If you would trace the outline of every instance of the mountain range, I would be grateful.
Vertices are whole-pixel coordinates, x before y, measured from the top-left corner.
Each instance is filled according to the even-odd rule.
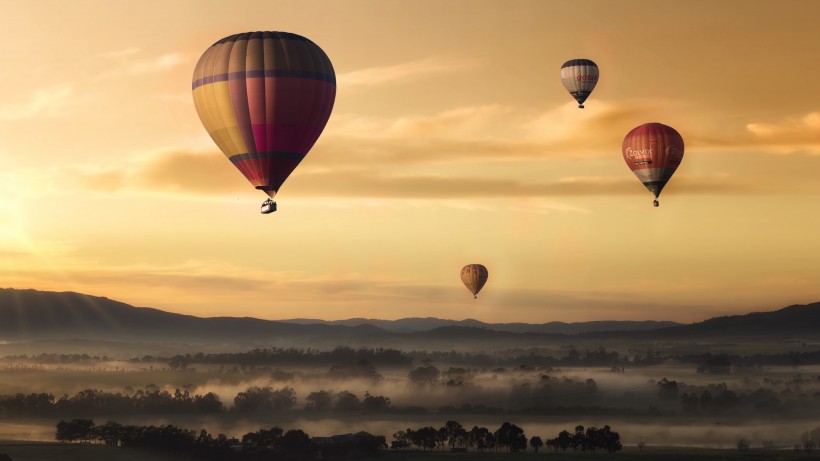
[[[333,347],[339,345],[357,346],[456,349],[463,347],[532,347],[556,342],[631,339],[657,340],[724,339],[735,337],[781,339],[820,339],[820,303],[790,306],[779,310],[713,318],[705,321],[686,325],[670,322],[638,321],[606,321],[571,323],[553,322],[541,324],[512,323],[492,324],[470,319],[458,321],[433,318],[411,318],[395,320],[355,319],[332,321],[297,319],[275,321],[244,317],[200,317],[178,314],[145,307],[136,307],[106,298],[71,292],[51,292],[0,288],[0,342],[72,340],[213,343],[226,343],[280,347]]]
[[[433,317],[413,317],[391,320],[356,318],[330,321],[300,318],[281,320],[281,322],[300,324],[319,324],[353,326],[369,324],[388,331],[404,333],[427,331],[443,327],[456,327],[479,328],[489,330],[514,333],[541,333],[570,335],[593,332],[606,331],[624,331],[647,330],[684,325],[680,323],[669,321],[594,321],[569,323],[556,321],[539,324],[521,323],[487,323],[473,319],[457,320],[441,319]]]

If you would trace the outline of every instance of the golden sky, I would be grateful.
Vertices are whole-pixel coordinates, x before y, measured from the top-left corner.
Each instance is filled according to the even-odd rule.
[[[84,292],[138,305],[203,316],[306,317],[328,319],[425,317],[529,322],[642,319],[687,321],[820,300],[820,28],[820,1],[742,0],[432,1],[368,0],[348,1],[0,1],[0,162],[0,287]],[[197,117],[190,94],[195,61],[216,39],[253,30],[288,31],[309,37],[328,54],[337,72],[337,103],[323,135],[277,196],[279,212],[264,216],[257,211],[265,195],[253,189],[216,148]],[[680,131],[686,144],[685,160],[653,209],[651,195],[625,166],[619,147],[626,132],[645,122],[662,122]],[[559,83],[560,64],[573,57],[594,59],[602,78],[582,111]],[[461,266],[482,262],[490,271],[489,283],[475,301],[458,279]]]

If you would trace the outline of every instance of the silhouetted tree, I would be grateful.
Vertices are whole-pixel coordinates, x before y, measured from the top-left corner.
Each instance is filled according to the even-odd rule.
[[[474,446],[481,452],[488,448],[492,448],[494,445],[494,443],[491,444],[488,438],[493,436],[486,427],[481,427],[475,426],[468,432],[468,442],[469,446]]]
[[[306,402],[305,409],[312,410],[323,411],[331,409],[333,404],[333,398],[334,396],[332,391],[321,390],[316,392],[311,393],[305,398]]]
[[[411,443],[410,439],[407,432],[403,430],[401,430],[393,434],[393,439],[391,442],[391,449],[403,450],[409,447]]]
[[[312,458],[313,452],[309,436],[301,430],[296,429],[294,430],[290,430],[282,436],[280,443],[281,450],[285,454],[300,459]]]
[[[504,422],[499,429],[495,431],[494,436],[495,436],[497,445],[501,447],[507,447],[508,452],[517,452],[521,450],[526,450],[527,444],[527,440],[523,430],[517,426],[508,422]]]
[[[664,400],[678,400],[678,387],[677,382],[673,380],[671,381],[666,378],[664,378],[657,382],[658,391],[658,395],[659,399]]]
[[[261,429],[255,432],[247,433],[242,437],[242,444],[253,448],[274,449],[278,448],[283,436],[283,429],[277,427],[273,427],[270,429]]]
[[[336,402],[335,409],[339,411],[357,411],[361,410],[361,403],[357,396],[349,391],[343,391],[336,395]]]
[[[382,396],[373,396],[366,392],[364,398],[362,402],[362,410],[369,412],[381,412],[390,409],[390,399],[386,397]]]
[[[451,420],[446,422],[444,427],[447,437],[448,444],[450,448],[461,447],[466,447],[468,440],[468,433],[462,426],[460,423]]]
[[[70,442],[75,441],[90,441],[94,436],[94,424],[93,420],[87,419],[74,419],[68,422],[61,420],[57,425],[57,429],[55,437],[57,441],[66,441]]]
[[[438,380],[440,377],[440,371],[433,366],[428,366],[424,367],[419,367],[410,371],[408,374],[408,378],[413,382],[419,384],[428,384]]]
[[[376,369],[369,361],[363,359],[355,362],[348,362],[336,365],[330,368],[328,373],[328,377],[334,379],[340,379],[363,378],[375,380],[379,380],[383,379]]]
[[[541,438],[537,436],[533,436],[530,440],[529,443],[530,445],[533,449],[535,453],[538,453],[539,449],[544,446],[544,443]]]
[[[263,413],[264,412],[276,412],[292,408],[296,402],[295,391],[289,387],[285,387],[279,390],[275,391],[269,386],[263,387],[252,386],[243,392],[238,393],[234,400],[234,407],[236,411],[243,412]]]
[[[428,449],[432,450],[437,446],[438,432],[435,428],[428,426],[413,431],[411,435],[411,440],[414,445],[421,448],[424,450]]]

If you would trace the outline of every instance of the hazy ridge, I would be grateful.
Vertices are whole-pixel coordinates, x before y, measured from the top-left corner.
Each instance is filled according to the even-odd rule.
[[[490,324],[471,319],[457,321],[433,318],[414,318],[391,321],[370,319],[351,319],[331,322],[306,319],[275,321],[251,318],[225,317],[204,318],[167,312],[145,307],[136,307],[106,298],[71,292],[51,292],[32,290],[0,289],[0,341],[72,338],[104,340],[229,341],[249,341],[260,340],[283,343],[305,341],[317,344],[380,345],[396,345],[417,343],[434,339],[448,346],[462,342],[508,342],[513,345],[530,344],[572,336],[581,338],[590,336],[610,338],[635,337],[660,339],[745,337],[756,336],[783,338],[820,338],[820,303],[790,306],[776,311],[719,317],[688,325],[670,322],[634,321],[607,321],[572,323],[553,322],[542,324],[513,323],[509,324]]]

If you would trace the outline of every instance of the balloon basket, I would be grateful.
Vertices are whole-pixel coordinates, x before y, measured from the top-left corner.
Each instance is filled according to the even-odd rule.
[[[277,208],[276,202],[272,201],[271,199],[267,199],[266,201],[262,203],[261,208],[261,214],[269,214],[274,212],[278,209]]]

